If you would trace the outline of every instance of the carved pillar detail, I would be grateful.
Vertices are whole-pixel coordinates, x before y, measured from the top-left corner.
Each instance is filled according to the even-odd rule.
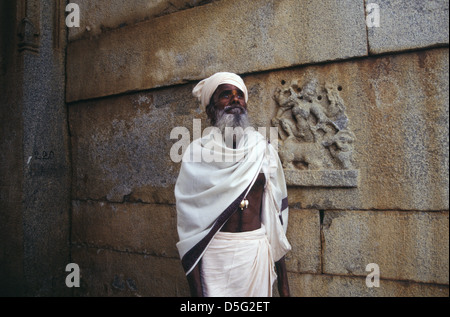
[[[18,46],[19,52],[25,51],[29,51],[35,53],[39,52],[40,40],[40,19],[41,13],[40,11],[41,5],[39,0],[24,0],[18,2],[19,18],[18,34],[19,38]]]

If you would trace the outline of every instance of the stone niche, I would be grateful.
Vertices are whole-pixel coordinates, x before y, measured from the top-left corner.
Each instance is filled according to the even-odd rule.
[[[303,83],[298,80],[293,80],[289,83],[283,81],[282,86],[276,89],[274,97],[278,107],[276,115],[271,121],[272,125],[277,128],[279,137],[278,152],[283,165],[287,184],[295,186],[316,187],[357,187],[359,172],[355,167],[353,152],[355,136],[348,126],[349,120],[345,111],[345,105],[339,93],[344,87],[331,83],[320,85],[316,79],[309,79]]]

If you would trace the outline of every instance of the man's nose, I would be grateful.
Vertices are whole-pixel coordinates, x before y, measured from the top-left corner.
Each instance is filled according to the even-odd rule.
[[[233,102],[238,102],[239,104],[239,100],[240,100],[238,92],[234,92],[233,90],[231,98],[232,103]]]

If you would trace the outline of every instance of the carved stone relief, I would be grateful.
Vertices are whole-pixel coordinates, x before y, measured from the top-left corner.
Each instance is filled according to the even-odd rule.
[[[322,86],[314,79],[302,85],[297,81],[286,84],[276,90],[274,98],[278,105],[277,114],[272,120],[272,125],[278,128],[279,138],[279,155],[284,167],[287,185],[334,187],[357,187],[358,171],[354,168],[353,147],[355,136],[348,126],[348,118],[345,112],[344,102],[340,96],[341,86],[327,83]]]

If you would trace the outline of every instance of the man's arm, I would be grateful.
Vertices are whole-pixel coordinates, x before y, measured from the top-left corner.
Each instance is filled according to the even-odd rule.
[[[278,285],[278,289],[280,297],[290,297],[290,293],[288,279],[285,261],[285,257],[283,256],[280,260],[275,263],[276,270],[277,274]]]
[[[189,283],[190,292],[192,297],[203,297],[203,293],[201,279],[200,267],[201,265],[201,260],[200,260],[190,273],[187,275],[188,285]]]

